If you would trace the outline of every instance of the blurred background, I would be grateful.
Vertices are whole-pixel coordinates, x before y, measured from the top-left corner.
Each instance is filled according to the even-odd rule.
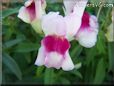
[[[112,22],[111,18],[112,14],[112,8],[111,6],[107,7],[99,6],[101,7],[97,7],[89,6],[91,7],[86,7],[86,11],[90,12],[89,13],[97,16],[99,21],[99,29],[98,40],[95,46],[89,49],[83,47],[79,45],[80,44],[76,41],[72,41],[71,43],[72,47],[70,49],[70,54],[74,63],[77,64],[81,64],[81,66],[77,69],[67,72],[63,71],[62,69],[58,70],[51,68],[47,68],[43,66],[39,67],[35,66],[34,63],[36,59],[38,50],[40,46],[40,42],[43,37],[36,33],[31,26],[31,25],[25,23],[18,18],[17,17],[18,12],[20,7],[24,5],[25,0],[3,0],[2,3],[2,8],[0,8],[1,11],[2,9],[2,32],[0,32],[0,36],[2,36],[2,84],[110,84],[114,82],[114,41],[112,42],[108,41],[106,38],[105,34],[107,30]],[[60,2],[63,0],[47,0],[47,4],[46,13],[50,11],[59,11],[61,15],[65,16],[62,8],[64,4]],[[89,3],[93,3],[92,4],[101,2],[99,1],[101,0],[89,0],[88,4]],[[114,4],[112,1],[113,0],[109,0],[105,3],[110,3]]]

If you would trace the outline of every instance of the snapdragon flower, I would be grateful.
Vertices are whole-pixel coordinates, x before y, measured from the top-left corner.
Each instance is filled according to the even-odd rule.
[[[70,57],[69,52],[70,45],[69,41],[65,38],[66,34],[66,24],[64,20],[64,17],[58,14],[60,13],[57,12],[51,12],[49,13],[43,17],[42,22],[42,27],[43,31],[45,34],[45,36],[41,42],[41,48],[39,50],[37,58],[35,64],[39,66],[44,65],[49,68],[52,67],[58,69],[62,68],[62,69],[66,71],[71,70],[74,68],[74,65]]]
[[[18,17],[25,22],[31,24],[34,30],[38,33],[42,33],[41,24],[41,19],[43,14],[45,14],[46,2],[45,0],[29,0],[25,2],[24,6],[21,7],[19,11]]]
[[[67,31],[67,38],[70,42],[71,41],[73,40],[75,35],[78,31],[81,25],[82,19],[83,14],[87,3],[89,1],[87,0],[64,0],[65,12],[66,16],[65,17],[65,21],[67,25],[67,29],[66,27]]]
[[[87,12],[84,12],[82,19],[82,23],[80,29],[79,28],[77,35],[76,33],[75,39],[79,41],[77,42],[81,43],[79,44],[87,48],[93,47],[96,43],[97,39],[98,31],[98,26],[99,28],[97,17],[93,15],[91,15]]]
[[[29,23],[32,25],[36,32],[41,33],[43,32],[45,36],[44,37],[41,42],[41,46],[39,49],[36,61],[35,62],[36,65],[39,66],[45,65],[46,67],[51,68],[51,67],[54,68],[58,69],[62,68],[63,70],[68,71],[74,69],[74,65],[69,54],[70,42],[68,42],[74,39],[75,34],[79,33],[79,30],[83,20],[82,17],[88,0],[76,0],[70,1],[73,3],[69,3],[70,0],[67,3],[66,1],[68,0],[64,0],[65,11],[65,15],[64,17],[59,14],[59,12],[50,12],[47,14],[45,14],[45,10],[46,4],[45,0],[27,0],[29,1],[25,2],[25,6],[21,7],[21,8],[19,11],[18,17],[24,21],[24,22]]]
[[[72,39],[77,32],[81,24],[82,17],[87,1],[88,0],[85,0],[84,3],[85,4],[81,7],[77,7],[75,6],[71,9],[73,9],[73,12],[69,13],[71,14],[68,14],[64,17],[60,15],[59,16],[59,12],[50,12],[42,17],[42,23],[41,21],[42,27],[42,29],[45,35],[45,36],[41,42],[41,46],[39,50],[37,58],[35,62],[35,64],[39,66],[44,65],[49,68],[53,67],[54,68],[59,69],[61,68],[66,71],[72,70],[74,67],[74,65],[69,54],[69,51],[70,45],[69,41],[72,40]],[[74,1],[78,3],[75,4],[78,4],[82,2],[80,1]],[[77,13],[78,12],[80,13]]]

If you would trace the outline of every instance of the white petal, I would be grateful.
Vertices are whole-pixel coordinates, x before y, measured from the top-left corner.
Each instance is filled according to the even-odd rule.
[[[73,13],[79,17],[81,18],[83,15],[86,5],[88,1],[89,0],[75,0],[77,1],[75,7],[74,5]]]
[[[65,21],[67,25],[67,38],[71,41],[76,33],[77,33],[81,25],[82,18],[83,14],[84,11],[88,0],[83,0],[85,1],[81,0],[79,1],[77,1],[75,6],[74,7],[73,13],[71,13],[65,17]],[[67,2],[67,1],[66,0],[66,2]]]
[[[71,14],[73,15],[69,15],[64,18],[66,23],[66,28],[67,26],[66,30],[67,28],[67,35],[66,35],[69,40],[71,41],[74,36],[78,31],[81,25],[81,17],[80,19],[77,15]]]
[[[31,3],[35,0],[27,0],[24,5],[26,6],[24,7],[27,7],[31,5]]]
[[[39,49],[36,61],[35,60],[35,65],[39,66],[44,65],[45,56],[45,52],[44,47],[43,47],[39,48]]]
[[[40,19],[42,16],[43,12],[41,4],[41,0],[35,0],[35,7],[36,15],[37,19]]]
[[[80,31],[77,35],[77,40],[79,41],[80,45],[85,46],[83,47],[89,48],[93,47],[96,43],[97,39],[97,36],[98,32],[94,31],[82,30],[84,31]]]
[[[78,0],[64,0],[63,2],[66,10],[66,14],[68,14],[72,12],[75,5],[77,1]]]
[[[24,22],[29,23],[30,23],[30,18],[27,11],[25,7],[24,6],[20,8],[19,12],[18,17],[24,21]]]
[[[45,66],[49,68],[52,67],[57,68],[55,69],[59,69],[61,66],[63,59],[64,59],[62,55],[56,52],[51,52],[50,54],[49,52],[45,59]]]
[[[52,12],[48,13],[48,14],[43,16],[42,23],[42,27],[43,31],[45,34],[46,35],[54,35],[52,34],[59,35],[65,35],[66,33],[66,24],[63,17],[61,15],[60,16],[58,12]]]
[[[91,15],[90,18],[90,25],[92,29],[93,30],[97,32],[98,32],[98,26],[99,28],[97,17],[93,15]]]
[[[37,19],[41,19],[42,15],[46,14],[45,13],[46,4],[46,0],[35,0],[35,5],[36,17]]]
[[[74,66],[74,65],[68,52],[66,52],[65,59],[63,62],[62,67],[63,70],[68,71],[73,70]]]

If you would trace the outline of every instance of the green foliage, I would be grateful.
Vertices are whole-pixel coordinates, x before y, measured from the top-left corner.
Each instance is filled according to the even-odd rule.
[[[105,75],[105,67],[106,67],[104,62],[103,59],[104,58],[101,58],[97,65],[96,72],[94,80],[94,83],[98,84],[103,82]]]
[[[22,79],[22,75],[21,71],[19,67],[13,58],[8,55],[9,54],[3,53],[3,64],[4,64],[15,74],[18,78],[19,79],[21,80]]]
[[[0,33],[2,35],[3,39],[2,38],[3,44],[2,48],[3,50],[3,58],[2,56],[3,62],[3,76],[2,83],[5,84],[12,84],[10,83],[19,84],[68,84],[77,84],[87,83],[96,84],[111,83],[114,77],[111,76],[114,74],[114,52],[113,54],[114,48],[114,43],[108,43],[104,35],[106,31],[106,29],[111,22],[111,8],[105,8],[101,9],[99,17],[99,29],[98,40],[96,44],[93,48],[88,49],[83,47],[76,41],[72,41],[71,44],[72,46],[70,50],[70,54],[72,58],[74,63],[76,64],[80,62],[82,64],[81,68],[72,70],[73,71],[66,72],[62,70],[63,69],[58,70],[51,68],[45,68],[44,66],[38,67],[34,65],[35,60],[36,60],[38,49],[40,48],[40,44],[42,37],[34,31],[32,27],[30,25],[23,22],[18,18],[17,17],[17,12],[19,11],[20,5],[21,4],[15,3],[14,2],[13,7],[11,5],[7,10],[3,10],[2,15],[3,22],[2,25],[2,33]],[[63,14],[63,10],[62,8],[63,4],[56,2],[51,2],[51,0],[47,0],[49,1],[46,10],[47,14],[50,11],[60,11],[60,14],[65,15]],[[89,7],[85,9],[89,12],[89,13],[98,15],[99,7],[95,8]],[[98,2],[99,0],[90,0],[91,3],[95,3],[96,1]],[[112,71],[112,74],[108,73]]]
[[[12,8],[5,10],[3,10],[2,14],[2,18],[9,17],[7,16],[11,15],[15,13],[19,13],[18,12],[20,8],[21,7],[16,7],[18,8]]]

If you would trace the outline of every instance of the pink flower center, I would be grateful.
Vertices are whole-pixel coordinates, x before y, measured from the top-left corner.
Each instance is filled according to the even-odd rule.
[[[89,13],[85,12],[84,13],[82,19],[82,21],[81,28],[85,28],[90,26],[89,24],[90,20],[89,22],[90,17]]]
[[[70,44],[66,38],[58,36],[52,35],[48,35],[50,36],[47,36],[43,39],[41,43],[45,48],[47,52],[56,52],[62,54],[63,56],[70,47]]]
[[[33,1],[30,6],[29,6],[26,8],[30,17],[30,19],[31,21],[35,19],[36,15],[35,10],[35,2]]]

